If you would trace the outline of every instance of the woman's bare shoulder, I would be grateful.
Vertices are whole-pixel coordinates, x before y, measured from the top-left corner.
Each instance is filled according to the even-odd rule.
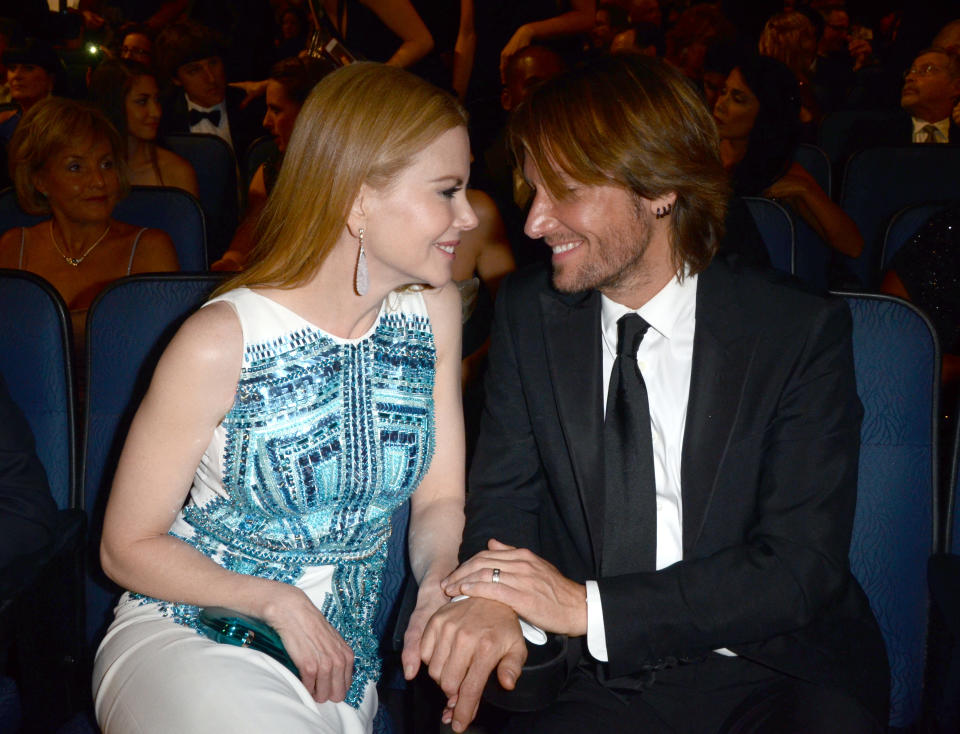
[[[183,189],[197,197],[198,189],[196,174],[191,164],[184,158],[169,150],[157,146],[157,160],[165,185],[172,186]]]

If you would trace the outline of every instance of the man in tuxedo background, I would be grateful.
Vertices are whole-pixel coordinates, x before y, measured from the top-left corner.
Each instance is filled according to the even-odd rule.
[[[520,695],[527,652],[518,620],[567,638],[567,656],[555,666],[561,691],[537,702],[538,711],[514,715],[507,729],[513,732],[796,732],[878,732],[886,729],[889,682],[882,638],[847,561],[855,502],[861,410],[854,383],[850,317],[844,302],[799,290],[776,275],[715,258],[728,192],[712,116],[679,73],[654,59],[613,57],[546,82],[513,114],[509,138],[535,194],[525,229],[552,249],[552,269],[538,266],[509,277],[498,294],[481,433],[471,471],[460,566],[444,585],[451,599],[428,623],[419,653],[449,700],[443,718],[461,732],[475,715],[480,695],[493,669],[501,686]],[[411,678],[419,661],[406,658],[405,673]]]
[[[250,143],[264,132],[260,124],[266,111],[261,101],[256,100],[246,107],[241,106],[247,95],[241,90],[227,85],[227,75],[217,40],[212,31],[194,22],[185,21],[168,25],[156,38],[155,53],[158,67],[172,84],[171,94],[165,101],[161,127],[162,134],[181,133],[205,133],[219,136],[231,146],[238,160],[242,159]]]

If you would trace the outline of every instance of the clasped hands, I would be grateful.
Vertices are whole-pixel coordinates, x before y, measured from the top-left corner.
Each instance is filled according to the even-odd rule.
[[[513,690],[527,655],[518,619],[522,618],[548,632],[573,636],[585,636],[587,628],[586,587],[564,577],[554,566],[527,549],[516,548],[491,539],[488,548],[465,562],[439,584],[446,601],[465,594],[469,599],[437,606],[427,620],[420,614],[420,602],[411,619],[404,645],[403,662],[405,675],[409,680],[415,676],[421,659],[448,699],[441,720],[458,732],[463,731],[475,716],[483,689],[492,671],[496,668],[499,682],[505,689]],[[493,569],[499,569],[498,580],[493,579]]]

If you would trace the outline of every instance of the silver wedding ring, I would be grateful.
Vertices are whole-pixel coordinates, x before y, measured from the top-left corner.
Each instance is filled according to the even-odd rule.
[[[492,583],[500,583],[500,574],[501,572],[499,568],[494,568],[492,572]]]

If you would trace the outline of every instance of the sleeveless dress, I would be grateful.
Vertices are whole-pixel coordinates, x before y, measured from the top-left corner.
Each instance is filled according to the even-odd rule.
[[[428,470],[433,451],[433,390],[436,350],[426,308],[420,292],[388,295],[372,328],[361,338],[345,339],[328,334],[281,305],[247,288],[238,288],[208,302],[229,302],[237,313],[243,331],[243,360],[234,405],[218,426],[196,472],[189,498],[169,531],[229,570],[298,585],[352,647],[355,657],[353,681],[345,702],[316,704],[297,677],[272,658],[255,650],[212,642],[196,630],[197,607],[125,593],[115,609],[115,619],[97,653],[94,669],[95,714],[104,733],[140,731],[203,732],[370,732],[377,707],[376,683],[381,669],[372,624],[376,612],[393,511],[408,499]]]

